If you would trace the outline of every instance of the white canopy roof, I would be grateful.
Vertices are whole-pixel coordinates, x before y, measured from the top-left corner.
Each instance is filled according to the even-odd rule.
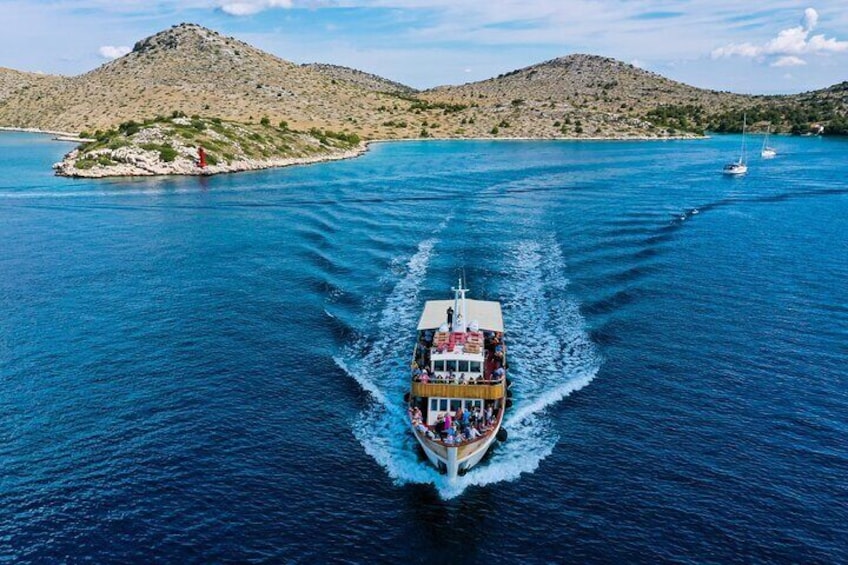
[[[468,324],[476,320],[481,330],[486,330],[500,332],[504,332],[501,307],[500,303],[495,301],[486,301],[466,299],[467,320]],[[425,307],[418,324],[418,330],[436,329],[447,322],[447,309],[454,306],[454,300],[434,300],[425,302]]]

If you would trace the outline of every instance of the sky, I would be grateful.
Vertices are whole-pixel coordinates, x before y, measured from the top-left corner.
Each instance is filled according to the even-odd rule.
[[[173,0],[0,0],[0,67],[70,76],[84,73],[128,52],[135,42],[182,22],[196,23],[241,40],[294,63],[318,62],[345,65],[419,88],[473,82],[558,57],[579,53],[607,56],[697,87],[751,94],[795,93],[827,87],[848,79],[848,13],[843,0],[743,2],[734,0]]]

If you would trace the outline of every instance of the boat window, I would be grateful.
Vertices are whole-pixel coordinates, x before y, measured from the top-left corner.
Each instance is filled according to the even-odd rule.
[[[437,371],[444,371],[445,369],[445,365],[444,360],[438,360],[434,361],[434,370]]]
[[[450,412],[454,412],[459,409],[462,405],[462,400],[460,399],[451,399],[450,402]]]
[[[440,404],[439,409],[439,411],[446,411],[448,407],[448,400],[446,399],[439,399]]]
[[[461,372],[469,372],[469,361],[465,360],[460,360],[458,363],[458,370]]]
[[[438,411],[438,399],[434,398],[430,398],[430,412],[434,412]]]
[[[470,372],[479,374],[481,371],[481,363],[476,361],[472,361],[471,363],[470,361]]]
[[[458,370],[457,367],[457,361],[455,360],[447,360],[446,363],[446,367],[448,371],[452,371],[456,372]]]

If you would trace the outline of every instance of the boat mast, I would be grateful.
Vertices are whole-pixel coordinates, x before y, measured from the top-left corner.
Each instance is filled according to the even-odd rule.
[[[470,289],[464,288],[462,278],[459,278],[457,287],[452,287],[452,291],[455,291],[454,309],[455,315],[451,331],[456,332],[465,332],[466,328],[466,310],[465,293]]]

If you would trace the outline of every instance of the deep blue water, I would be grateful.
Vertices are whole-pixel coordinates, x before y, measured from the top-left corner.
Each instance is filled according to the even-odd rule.
[[[378,144],[357,160],[203,179],[70,180],[53,177],[49,166],[71,147],[38,135],[6,133],[0,139],[0,562],[145,562],[712,563],[848,563],[848,142],[815,138],[776,138],[777,159],[752,159],[745,178],[723,178],[718,171],[738,151],[739,137],[667,142],[415,142]],[[450,485],[416,454],[402,422],[402,399],[416,320],[425,299],[445,298],[463,267],[473,297],[504,302],[516,402],[506,422],[511,438],[458,483]]]

